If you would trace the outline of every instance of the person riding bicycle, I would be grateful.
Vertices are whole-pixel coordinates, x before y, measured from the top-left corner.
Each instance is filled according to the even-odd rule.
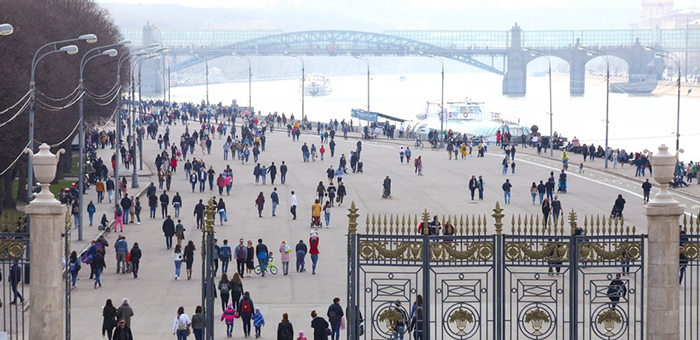
[[[421,147],[422,143],[420,135],[418,135],[416,136],[416,140],[415,147],[417,148]]]

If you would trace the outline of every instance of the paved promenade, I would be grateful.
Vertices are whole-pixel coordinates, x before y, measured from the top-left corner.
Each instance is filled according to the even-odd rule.
[[[295,329],[311,333],[309,312],[315,308],[324,317],[328,306],[337,295],[345,308],[347,264],[346,253],[347,210],[352,200],[358,204],[362,231],[366,213],[417,214],[426,209],[433,214],[490,214],[497,200],[503,203],[502,183],[508,178],[513,184],[512,204],[504,206],[508,224],[512,214],[542,214],[539,205],[532,205],[529,189],[532,182],[547,179],[550,171],[560,171],[560,161],[534,155],[520,148],[516,156],[516,174],[501,175],[502,152],[492,145],[484,158],[470,157],[464,160],[449,160],[445,151],[413,150],[413,157],[422,156],[425,176],[415,176],[413,165],[399,163],[399,149],[403,141],[363,141],[364,174],[347,174],[344,179],[348,193],[345,206],[333,208],[330,227],[320,231],[320,257],[316,274],[295,272],[292,265],[289,276],[245,277],[243,284],[268,323],[262,333],[262,339],[276,339],[276,326],[284,312],[288,312]],[[161,227],[163,218],[149,219],[145,200],[141,225],[129,224],[123,230],[130,247],[137,241],[143,252],[139,278],[115,273],[114,232],[108,236],[107,267],[102,277],[103,287],[96,290],[88,279],[90,269],[84,265],[73,299],[73,337],[81,339],[94,339],[99,336],[102,322],[101,307],[108,297],[118,306],[124,297],[129,298],[135,313],[131,326],[137,339],[173,339],[172,326],[178,306],[184,306],[190,317],[201,300],[201,232],[196,229],[193,209],[198,200],[218,196],[218,190],[192,193],[180,163],[173,179],[171,197],[179,190],[183,198],[182,220],[186,227],[186,241],[194,240],[197,248],[191,280],[175,281],[172,251],[166,249]],[[267,185],[254,184],[253,161],[243,166],[239,160],[223,161],[223,139],[213,139],[212,154],[202,155],[198,146],[194,157],[203,159],[219,173],[229,164],[234,171],[234,185],[230,196],[224,196],[230,221],[215,227],[220,245],[225,238],[235,245],[240,237],[255,242],[260,237],[275,255],[275,263],[281,268],[278,249],[284,239],[291,247],[301,240],[308,244],[311,207],[319,180],[327,182],[326,171],[330,165],[337,167],[340,154],[348,155],[355,147],[358,138],[346,140],[337,137],[336,157],[331,158],[328,151],[324,161],[303,163],[300,148],[303,143],[320,145],[320,137],[303,133],[300,142],[292,142],[284,130],[268,134],[266,151],[261,154],[260,163],[267,165],[274,161],[278,167],[283,160],[290,166],[286,184],[271,185],[269,175]],[[624,211],[626,224],[637,226],[638,232],[645,232],[646,224],[642,211],[641,183],[616,174],[597,170],[591,165],[584,174],[569,173],[569,193],[559,195],[565,213],[575,208],[579,214],[608,214],[618,193],[628,200]],[[470,201],[467,183],[471,175],[482,175],[486,183],[485,201]],[[155,171],[154,161],[158,148],[156,141],[147,140],[144,145],[145,165]],[[392,200],[381,200],[382,181],[388,174],[392,180]],[[269,195],[276,186],[281,200],[276,217],[272,217]],[[258,217],[254,202],[258,192],[264,192],[266,203],[263,219]],[[289,211],[291,190],[297,193],[299,218],[293,222]],[[677,196],[690,212],[696,209],[700,202],[693,197]],[[178,140],[184,129],[182,125],[171,126],[171,140]],[[216,338],[225,338],[225,325],[217,322]],[[237,320],[234,331],[234,338],[243,338],[241,322]],[[141,187],[158,180],[154,177],[142,177]],[[90,238],[95,229],[87,229],[85,237]],[[198,125],[191,123],[190,132]],[[102,210],[108,203],[98,205]]]

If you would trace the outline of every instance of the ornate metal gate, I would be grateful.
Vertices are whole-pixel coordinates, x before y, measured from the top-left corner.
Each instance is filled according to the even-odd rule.
[[[564,218],[540,224],[539,216],[512,216],[510,233],[505,235],[503,225],[503,211],[497,203],[490,220],[487,215],[445,216],[438,220],[441,231],[435,228],[427,211],[421,217],[367,215],[364,233],[357,231],[358,212],[353,204],[349,213],[348,256],[348,339],[391,339],[399,331],[405,339],[416,339],[416,333],[408,331],[417,307],[422,308],[422,327],[416,327],[423,339],[534,339],[643,339],[644,321],[643,307],[644,279],[644,235],[635,235],[635,227],[624,227],[624,221],[597,216],[584,216],[583,227],[578,228],[576,212],[569,213],[569,227],[564,228]]]
[[[0,274],[2,278],[1,286],[0,307],[2,311],[2,323],[0,333],[4,333],[5,338],[13,340],[26,339],[25,332],[25,326],[29,320],[25,303],[28,302],[29,264],[27,247],[29,242],[29,234],[26,227],[26,216],[18,212],[5,212],[0,220]]]
[[[693,219],[691,215],[689,223],[686,217],[684,217],[683,224],[683,229],[681,233],[680,240],[681,252],[679,253],[680,261],[679,276],[681,311],[680,309],[681,325],[680,334],[682,339],[697,339],[700,335],[700,219]]]

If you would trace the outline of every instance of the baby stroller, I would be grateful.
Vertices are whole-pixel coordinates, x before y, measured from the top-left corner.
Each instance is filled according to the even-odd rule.
[[[363,162],[359,161],[357,164],[357,171],[355,172],[359,173],[363,173]]]

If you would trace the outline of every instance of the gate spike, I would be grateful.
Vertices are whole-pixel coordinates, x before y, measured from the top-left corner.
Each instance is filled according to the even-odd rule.
[[[511,223],[512,227],[511,230],[511,234],[514,235],[515,233],[515,218],[513,213],[511,216]]]
[[[629,235],[630,235],[630,228],[628,225],[626,228],[626,234]]]
[[[588,226],[588,215],[584,215],[584,223],[583,221],[584,228],[587,228]]]
[[[485,213],[483,216],[483,227],[482,231],[484,235],[486,235],[488,226],[488,221],[487,216]],[[501,231],[500,231],[501,233],[503,232]],[[494,226],[495,228],[495,225]]]
[[[372,234],[376,234],[376,216],[373,212],[372,217],[372,227],[371,232]]]
[[[477,226],[480,228],[482,224],[481,215],[477,215],[478,219],[477,222]]]
[[[420,220],[418,218],[417,214],[414,214],[414,219],[413,223],[414,225],[413,230],[414,234],[418,234],[418,225],[420,224]]]
[[[405,230],[406,215],[404,214],[402,214],[401,227],[401,234],[404,235],[405,235],[406,228]]]
[[[366,234],[369,234],[370,230],[370,216],[368,213],[366,216]]]
[[[412,233],[411,223],[412,224],[411,220],[411,216],[409,213],[407,216],[408,220],[407,218],[407,227],[408,225],[407,229],[409,235],[410,234]]]
[[[636,234],[636,226],[632,226],[632,233],[633,235]]]
[[[521,233],[522,220],[521,222],[522,215],[520,213],[518,216],[517,226],[518,224],[517,233],[519,236]]]

